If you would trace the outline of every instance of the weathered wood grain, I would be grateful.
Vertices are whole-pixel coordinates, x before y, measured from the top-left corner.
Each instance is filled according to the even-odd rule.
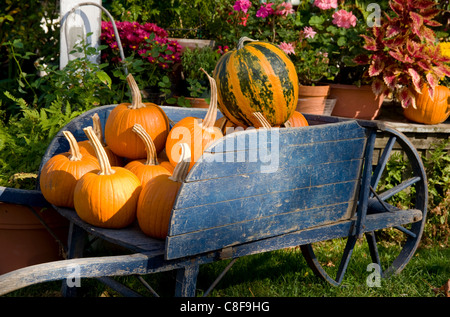
[[[206,158],[196,164],[180,189],[173,211],[166,244],[166,258],[170,259],[219,249],[229,246],[279,235],[344,219],[348,219],[352,216],[356,205],[358,185],[360,179],[366,132],[353,121],[330,125],[327,129],[322,126],[292,129],[253,130],[238,132],[226,137],[212,145],[205,155],[215,156],[215,159]],[[262,147],[266,147],[267,156],[275,155],[277,162],[276,169],[268,173],[263,165],[268,161],[259,157],[251,159],[252,151],[259,151]],[[234,141],[234,146],[231,151],[228,143],[230,139]],[[259,142],[261,134],[265,142]],[[243,160],[238,158],[243,153]]]

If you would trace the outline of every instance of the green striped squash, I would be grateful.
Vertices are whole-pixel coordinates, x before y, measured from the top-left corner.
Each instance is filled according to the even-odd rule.
[[[290,117],[296,109],[298,98],[298,78],[293,64],[287,55],[275,45],[266,42],[256,41],[246,38],[241,38],[235,50],[230,51],[223,55],[216,65],[213,76],[216,81],[218,90],[218,106],[223,115],[230,121],[238,125],[254,126],[253,122],[255,119],[252,113],[257,112],[262,113],[269,123],[273,126],[283,125]]]

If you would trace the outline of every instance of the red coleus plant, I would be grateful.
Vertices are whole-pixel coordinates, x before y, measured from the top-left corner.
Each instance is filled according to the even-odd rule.
[[[381,94],[387,95],[391,92],[395,93],[404,108],[411,106],[415,107],[416,94],[421,94],[423,84],[428,84],[430,94],[432,98],[436,86],[441,78],[445,76],[450,76],[450,68],[446,63],[450,62],[449,58],[443,56],[436,42],[435,33],[430,27],[441,26],[438,22],[433,19],[440,13],[439,9],[435,8],[436,4],[433,0],[390,0],[389,4],[394,14],[390,16],[386,14],[381,21],[381,25],[372,27],[372,36],[364,35],[365,43],[364,47],[369,53],[357,57],[355,61],[360,64],[369,64],[367,75],[373,79],[372,84],[373,91],[377,96]]]

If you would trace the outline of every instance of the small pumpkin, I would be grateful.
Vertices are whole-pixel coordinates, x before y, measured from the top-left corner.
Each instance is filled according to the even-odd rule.
[[[428,86],[424,85],[420,94],[416,94],[416,108],[410,106],[404,110],[404,116],[410,120],[419,123],[430,124],[430,125],[442,123],[450,116],[450,106],[449,101],[450,93],[450,89],[445,86],[441,85],[436,86],[434,90],[433,98],[430,97]]]
[[[180,144],[181,150],[180,162],[176,166],[172,176],[165,175],[161,175],[151,179],[143,189],[140,195],[137,208],[137,218],[140,229],[147,235],[157,239],[163,239],[167,236],[171,213],[173,206],[179,190],[189,170],[191,154],[187,143]]]
[[[111,166],[123,166],[123,159],[114,153],[104,141],[103,134],[100,117],[96,112],[92,117],[93,125],[93,129],[105,150],[109,159]],[[97,157],[95,151],[90,141],[88,140],[78,142],[81,151],[85,151],[91,155]]]
[[[279,48],[272,44],[243,37],[239,41],[237,48],[224,54],[215,66],[213,76],[217,83],[219,109],[225,117],[235,124],[246,126],[252,126],[252,114],[260,111],[272,126],[280,126],[286,122],[296,108],[298,99],[298,77],[294,65],[287,55]],[[244,45],[246,41],[252,42]]]
[[[125,165],[125,168],[129,170],[135,174],[139,179],[143,187],[150,179],[151,179],[159,175],[164,174],[171,175],[171,172],[163,165],[159,164],[155,147],[149,135],[141,125],[135,124],[132,131],[139,135],[145,145],[147,154],[147,159],[134,160]]]
[[[309,126],[309,124],[303,114],[297,111],[294,111],[294,112],[290,118],[285,122],[284,126],[287,127],[300,127]]]
[[[77,182],[74,192],[74,207],[79,217],[86,222],[95,226],[107,228],[122,228],[131,224],[136,218],[136,211],[137,203],[141,189],[141,184],[137,176],[130,171],[122,167],[112,167],[109,162],[108,157],[101,143],[93,131],[92,127],[88,127],[83,129],[86,134],[93,145],[100,165],[100,169],[88,172]]]
[[[146,157],[145,146],[138,136],[132,130],[135,123],[141,124],[151,137],[155,145],[156,150],[158,153],[164,148],[166,139],[170,128],[168,118],[164,111],[157,105],[153,103],[143,103],[141,93],[133,76],[130,73],[127,77],[128,84],[131,90],[132,103],[122,103],[116,106],[111,112],[107,119],[105,126],[105,139],[107,144],[116,155],[130,159],[141,159]]]
[[[74,190],[77,182],[84,174],[90,171],[100,168],[97,158],[81,151],[75,138],[69,131],[62,131],[69,144],[70,148],[69,152],[58,154],[49,159],[44,165],[40,174],[40,188],[43,195],[48,202],[56,206],[73,208],[74,204],[73,197]]]
[[[169,132],[166,142],[166,154],[171,164],[175,166],[179,160],[181,154],[180,145],[182,143],[187,143],[190,147],[191,158],[190,163],[190,169],[200,157],[206,148],[213,142],[223,137],[221,130],[215,126],[217,115],[217,88],[214,79],[202,69],[208,77],[211,88],[211,95],[209,108],[203,120],[193,117],[186,117],[177,122]]]

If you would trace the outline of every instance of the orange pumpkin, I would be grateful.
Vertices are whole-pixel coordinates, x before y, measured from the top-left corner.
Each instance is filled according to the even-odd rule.
[[[156,177],[149,181],[142,191],[139,198],[137,209],[137,217],[139,228],[147,235],[159,239],[163,239],[167,236],[171,213],[172,209],[180,187],[186,176],[189,169],[191,155],[188,144],[180,143],[181,151],[180,161],[176,166],[172,176],[162,175]]]
[[[99,115],[96,112],[92,117],[93,125],[93,129],[105,150],[109,159],[111,166],[123,166],[123,159],[115,154],[103,141],[103,133]],[[84,141],[78,142],[78,146],[79,146],[81,151],[85,151],[92,156],[96,157],[95,151],[89,139]]]
[[[179,160],[181,154],[180,147],[180,143],[187,143],[190,147],[191,156],[190,169],[200,157],[206,148],[213,142],[223,137],[223,135],[220,129],[214,126],[216,121],[217,113],[217,88],[214,79],[205,72],[209,80],[211,87],[211,97],[208,111],[203,121],[200,119],[193,117],[186,117],[176,123],[170,131],[166,143],[166,154],[171,164],[175,166]]]
[[[141,159],[146,157],[145,147],[141,139],[131,130],[135,123],[141,124],[151,137],[155,145],[156,151],[159,152],[164,148],[166,139],[169,131],[169,121],[167,116],[159,106],[153,103],[142,103],[142,97],[139,89],[132,75],[130,73],[127,77],[127,81],[131,90],[132,103],[121,103],[114,108],[109,115],[105,125],[105,139],[107,144],[116,155],[131,159]]]
[[[107,155],[101,143],[93,131],[92,127],[86,127],[84,131],[93,145],[100,165],[100,169],[86,173],[76,184],[74,192],[74,207],[79,217],[86,222],[95,226],[107,228],[122,228],[131,224],[136,218],[136,211],[137,203],[141,189],[141,184],[138,178],[130,171],[122,167],[112,167],[109,162]]]
[[[171,175],[170,171],[162,165],[160,165],[157,158],[156,151],[154,144],[149,135],[141,125],[135,123],[133,130],[143,141],[146,147],[147,159],[134,160],[125,165],[125,168],[129,170],[135,174],[140,180],[142,187],[151,179],[159,175],[164,174]]]
[[[68,152],[56,155],[49,159],[44,165],[41,171],[40,178],[40,188],[43,195],[48,202],[57,206],[73,208],[74,204],[73,197],[74,190],[77,182],[85,173],[100,168],[97,158],[86,153],[82,153],[74,136],[68,131],[62,131],[68,141],[70,146],[70,151]]]
[[[284,125],[286,126],[284,127],[298,127],[309,126],[308,122],[301,112],[295,111],[294,112],[292,115]]]
[[[434,91],[433,98],[430,98],[428,86],[424,85],[420,94],[416,94],[416,108],[410,106],[404,110],[404,116],[408,119],[415,122],[427,124],[438,124],[444,122],[449,117],[450,113],[449,96],[450,98],[450,89],[445,86],[440,85],[435,87]]]

